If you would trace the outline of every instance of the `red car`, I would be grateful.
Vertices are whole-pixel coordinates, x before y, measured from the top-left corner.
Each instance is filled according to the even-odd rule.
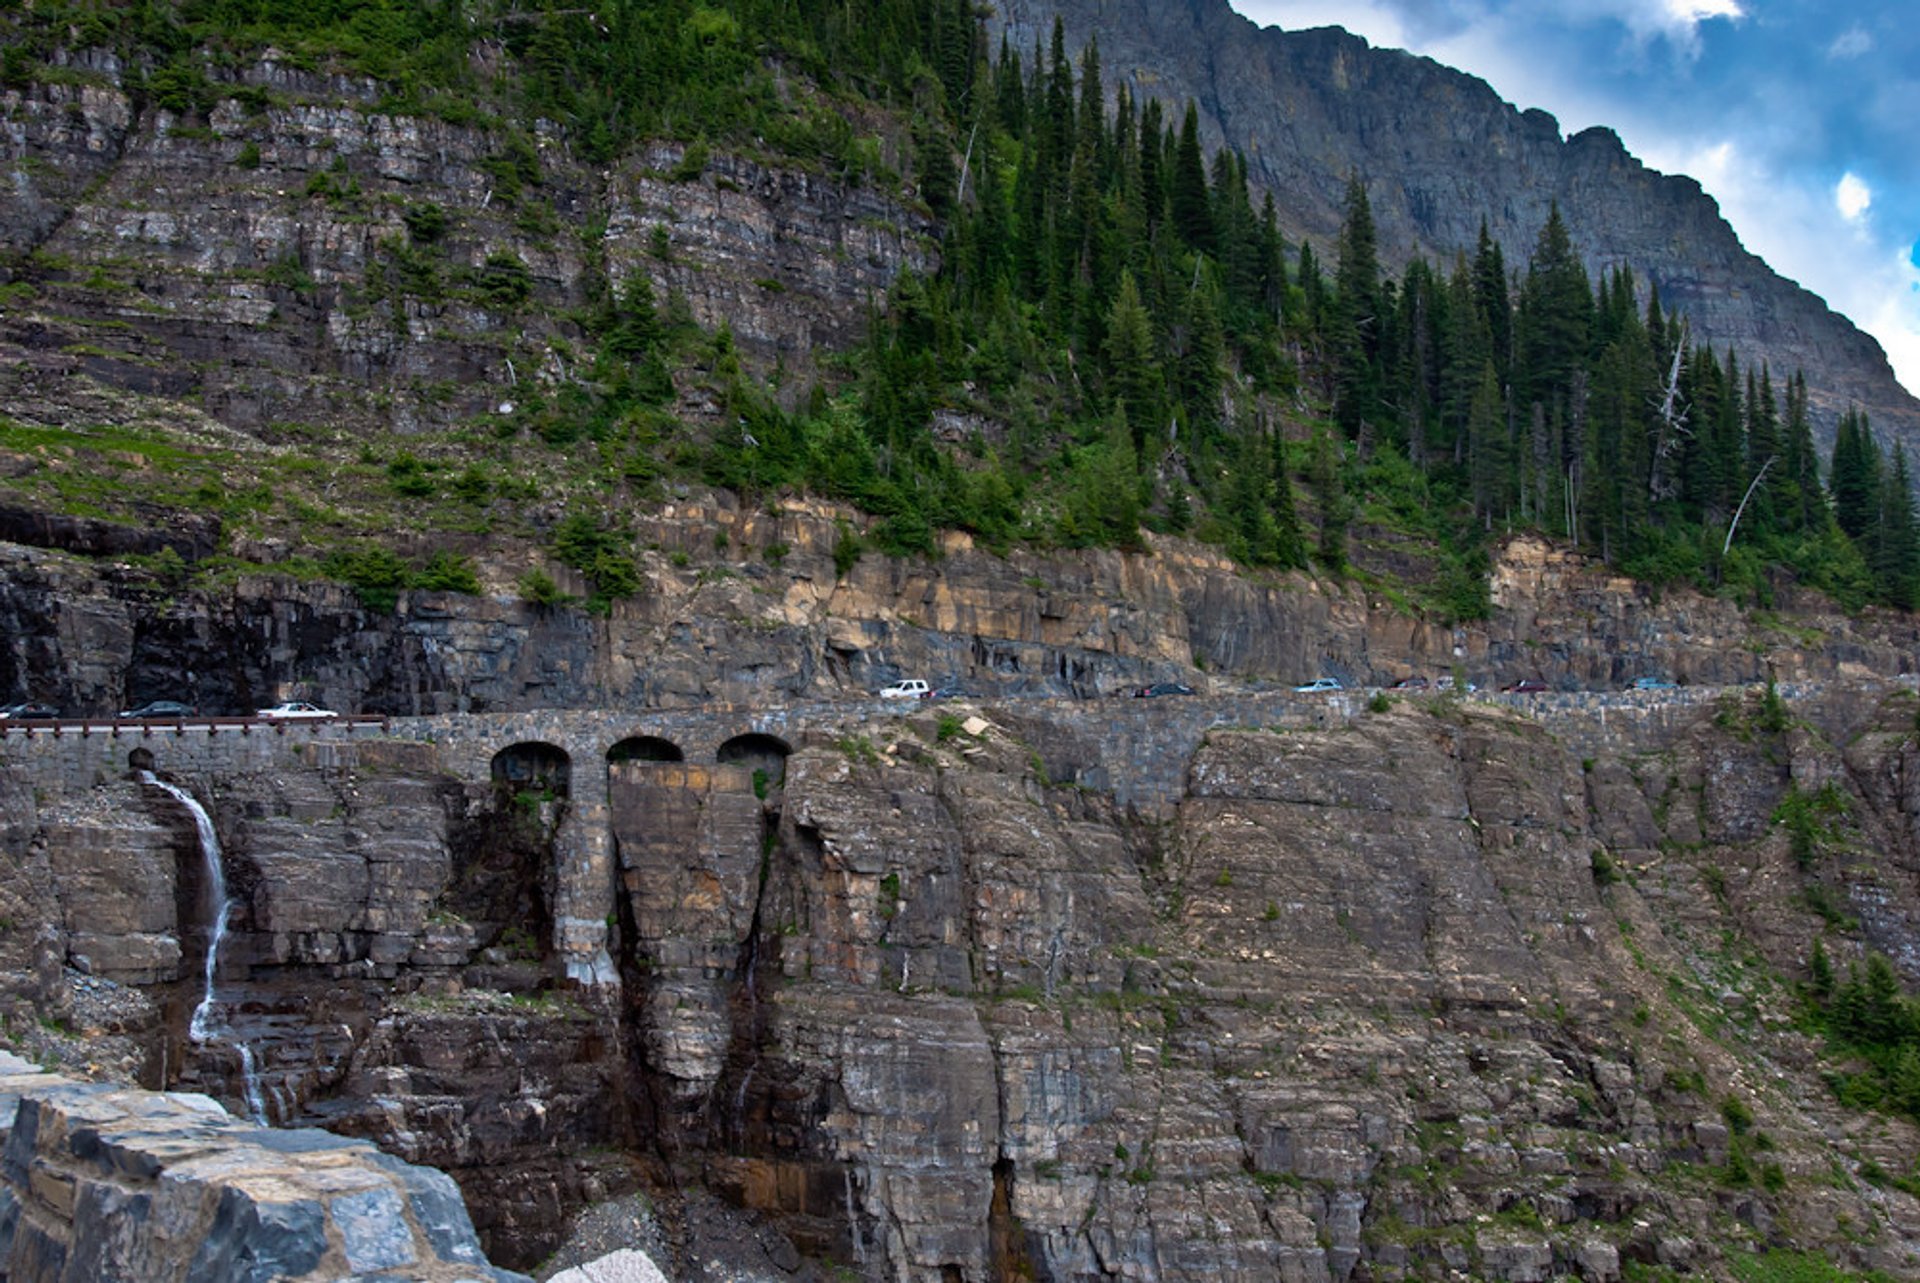
[[[1548,692],[1551,688],[1545,683],[1535,679],[1521,679],[1502,688],[1504,693],[1518,693],[1527,694]]]

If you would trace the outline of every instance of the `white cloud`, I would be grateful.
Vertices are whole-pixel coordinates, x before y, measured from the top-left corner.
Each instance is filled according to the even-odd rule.
[[[1863,179],[1850,173],[1837,185],[1788,173],[1783,159],[1769,161],[1784,131],[1792,131],[1804,85],[1778,86],[1776,110],[1727,118],[1709,113],[1678,116],[1620,100],[1525,39],[1528,15],[1567,29],[1612,21],[1642,47],[1662,39],[1682,58],[1698,55],[1700,25],[1712,21],[1747,22],[1751,0],[1525,0],[1532,10],[1509,0],[1231,0],[1254,20],[1289,27],[1344,25],[1378,45],[1408,48],[1487,79],[1508,102],[1552,110],[1567,134],[1596,122],[1614,127],[1631,153],[1663,173],[1692,175],[1714,197],[1744,245],[1782,275],[1807,287],[1881,343],[1904,387],[1920,394],[1920,268],[1908,258],[1915,246],[1892,247],[1884,225],[1894,221],[1897,192],[1881,193],[1879,218],[1868,217],[1877,195]],[[1888,118],[1909,127],[1918,78],[1879,85],[1874,99]],[[1860,56],[1875,47],[1866,29],[1855,26],[1825,50],[1833,58]],[[1717,137],[1706,133],[1717,119],[1727,132]]]
[[[1871,51],[1874,43],[1872,37],[1860,26],[1856,24],[1836,38],[1828,48],[1827,55],[1832,60],[1845,60],[1860,57]]]
[[[1856,175],[1849,171],[1839,181],[1834,190],[1834,204],[1841,216],[1849,222],[1858,222],[1871,206],[1873,197],[1872,189]]]
[[[1920,267],[1912,261],[1912,246],[1893,246],[1876,237],[1863,209],[1849,216],[1840,191],[1856,183],[1864,201],[1872,198],[1866,184],[1850,173],[1832,191],[1799,188],[1729,141],[1691,146],[1679,139],[1669,145],[1647,144],[1640,153],[1648,165],[1665,172],[1690,174],[1716,199],[1745,246],[1783,276],[1805,286],[1882,343],[1899,381],[1910,391],[1920,389]]]

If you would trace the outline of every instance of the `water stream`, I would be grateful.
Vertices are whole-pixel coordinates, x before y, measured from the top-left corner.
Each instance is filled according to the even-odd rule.
[[[186,808],[194,821],[207,882],[211,912],[211,928],[205,957],[203,996],[193,1011],[189,1025],[189,1036],[196,1045],[224,1040],[236,1049],[242,1070],[244,1098],[249,1116],[256,1124],[269,1124],[253,1050],[248,1043],[234,1035],[216,995],[219,952],[226,938],[233,902],[227,891],[221,847],[209,814],[191,793],[146,771],[139,772],[141,782],[162,789]]]

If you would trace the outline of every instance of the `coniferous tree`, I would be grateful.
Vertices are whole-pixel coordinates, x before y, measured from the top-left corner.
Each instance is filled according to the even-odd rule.
[[[1920,588],[1920,529],[1916,525],[1912,488],[1904,450],[1896,443],[1891,452],[1891,463],[1882,482],[1873,548],[1868,565],[1874,577],[1876,596],[1883,602],[1904,609],[1912,609],[1916,603],[1916,593]]]
[[[1149,99],[1142,113],[1139,135],[1139,154],[1140,196],[1146,231],[1149,236],[1159,227],[1166,215],[1167,187],[1163,161],[1163,139],[1164,125],[1161,108],[1157,99]]]
[[[1788,384],[1784,438],[1786,479],[1792,488],[1783,500],[1791,509],[1790,529],[1812,533],[1822,530],[1828,518],[1828,510],[1810,423],[1804,374],[1797,372]]]
[[[1318,543],[1317,559],[1324,570],[1337,576],[1345,573],[1347,562],[1347,537],[1351,516],[1351,503],[1345,491],[1342,476],[1342,448],[1329,434],[1321,432],[1314,439],[1311,477],[1321,520]]]
[[[1485,369],[1494,362],[1484,313],[1476,297],[1473,278],[1462,255],[1449,282],[1439,397],[1439,431],[1435,443],[1437,449],[1450,449],[1453,464],[1458,465],[1465,461],[1469,439],[1469,417]]]
[[[1205,164],[1198,138],[1197,106],[1189,100],[1175,151],[1170,188],[1170,207],[1173,226],[1185,245],[1198,252],[1210,253],[1214,246],[1214,232]]]
[[[1333,313],[1328,336],[1329,351],[1333,364],[1335,418],[1350,438],[1359,437],[1362,426],[1376,416],[1380,377],[1378,359],[1382,321],[1382,304],[1374,227],[1364,186],[1356,175],[1349,179],[1344,220],[1340,239]]]
[[[1467,428],[1468,441],[1468,465],[1474,508],[1485,528],[1491,530],[1496,521],[1503,521],[1511,514],[1513,481],[1513,452],[1502,395],[1493,363],[1489,359],[1482,367],[1481,375],[1470,406]]]
[[[1027,127],[1027,104],[1020,56],[1011,46],[1004,31],[994,81],[997,120],[1010,137],[1017,139],[1025,138]]]
[[[1125,406],[1127,418],[1132,427],[1134,446],[1140,457],[1149,457],[1148,441],[1165,420],[1160,372],[1151,323],[1131,271],[1123,272],[1106,328],[1107,383],[1115,402]]]
[[[1503,252],[1497,242],[1493,241],[1483,217],[1480,228],[1473,268],[1474,293],[1486,331],[1490,357],[1494,363],[1497,377],[1504,385],[1512,356],[1512,305]]]
[[[1303,303],[1300,324],[1306,333],[1318,333],[1326,313],[1325,283],[1310,244],[1303,240],[1300,247],[1295,275],[1302,291]]]
[[[1270,441],[1271,509],[1273,514],[1275,565],[1289,569],[1305,567],[1307,561],[1305,542],[1298,516],[1290,475],[1287,443],[1282,432],[1273,431]]]
[[[1832,502],[1835,519],[1843,532],[1857,542],[1865,541],[1871,534],[1877,519],[1881,489],[1879,456],[1866,422],[1866,415],[1850,407],[1838,424],[1830,469]]]

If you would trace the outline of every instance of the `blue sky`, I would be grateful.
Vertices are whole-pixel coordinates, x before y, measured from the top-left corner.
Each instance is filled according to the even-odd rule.
[[[1557,116],[1565,135],[1598,123],[1614,128],[1630,151],[1654,169],[1694,176],[1715,199],[1746,247],[1829,303],[1881,342],[1906,388],[1920,394],[1920,27],[1899,0],[1320,0],[1230,0],[1236,9],[1257,22],[1295,29],[1338,24],[1379,46],[1405,48],[1479,76],[1518,108],[1541,107]]]

